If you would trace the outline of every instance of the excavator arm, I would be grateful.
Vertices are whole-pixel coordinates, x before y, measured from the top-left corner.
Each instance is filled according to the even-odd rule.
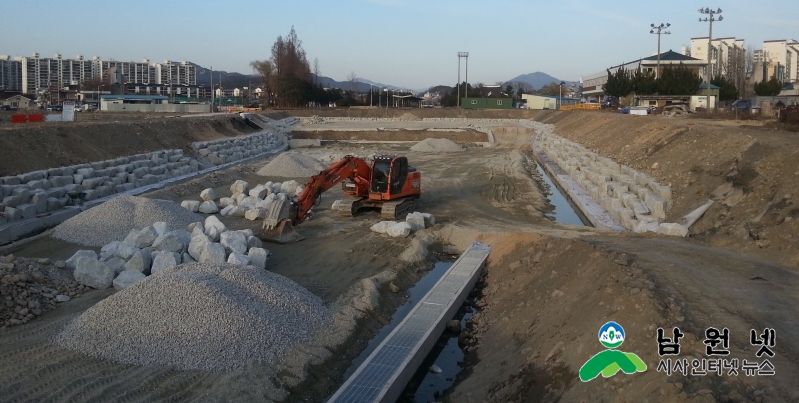
[[[293,230],[293,226],[305,221],[308,217],[311,209],[322,193],[349,178],[355,185],[359,193],[368,194],[371,175],[371,168],[363,159],[348,155],[341,160],[333,164],[318,174],[313,176],[306,185],[303,191],[296,200],[286,199],[277,199],[272,202],[263,223],[259,236],[262,240],[283,243],[295,242],[304,239]]]
[[[345,156],[343,159],[335,163],[317,175],[313,176],[306,185],[303,191],[297,199],[297,204],[296,215],[291,219],[295,225],[300,223],[307,218],[308,213],[322,193],[345,180],[350,179],[357,187],[362,189],[359,193],[367,194],[371,175],[371,168],[363,159],[352,156]]]

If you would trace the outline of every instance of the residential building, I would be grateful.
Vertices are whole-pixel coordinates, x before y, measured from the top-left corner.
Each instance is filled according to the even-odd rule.
[[[467,109],[513,109],[513,98],[461,98],[461,107]]]
[[[5,99],[0,99],[0,106],[8,106],[13,109],[33,109],[37,107],[35,100],[29,95],[22,95],[18,94],[12,96]]]
[[[658,57],[655,55],[611,67],[603,71],[592,74],[581,78],[582,86],[582,97],[586,100],[591,100],[602,101],[604,98],[604,85],[607,81],[608,71],[612,74],[623,67],[626,70],[632,72],[636,71],[653,72],[658,69]],[[699,75],[704,67],[705,63],[701,60],[669,50],[660,54],[660,68],[658,74],[662,73],[663,69],[667,66],[674,66],[683,65],[692,70],[695,74]]]
[[[559,109],[559,106],[566,105],[572,105],[579,104],[580,100],[576,98],[533,94],[522,94],[522,98],[526,103],[526,109],[535,109],[539,110],[546,109]]]
[[[41,90],[48,89],[62,88],[71,85],[76,85],[85,80],[91,79],[94,75],[93,60],[84,60],[83,56],[78,55],[76,59],[63,59],[61,54],[57,54],[52,58],[41,58],[38,53],[33,53],[31,57],[20,57],[22,73],[22,92],[31,94]]]
[[[177,62],[167,60],[163,63],[155,64],[156,83],[160,84],[185,85],[196,85],[196,67],[187,61]]]
[[[0,55],[0,91],[22,91],[22,64],[20,60],[14,59],[13,60],[7,55]]]
[[[765,58],[764,53],[762,49],[758,49],[753,51],[753,62],[756,63],[760,63],[765,62]]]
[[[95,76],[101,76],[104,82],[109,80],[109,70],[115,67],[124,78],[124,82],[151,84],[157,83],[155,66],[151,65],[149,59],[145,59],[141,62],[124,62],[112,60],[102,60],[98,57],[94,57],[95,69]]]
[[[744,39],[737,39],[733,37],[713,39],[710,43],[710,53],[708,46],[708,37],[699,37],[697,38],[691,38],[691,45],[690,56],[700,60],[707,65],[710,59],[710,72],[709,77],[722,76],[731,81],[737,85],[742,86],[745,82],[745,58],[746,52]],[[708,77],[707,67],[701,71],[703,77]]]
[[[768,70],[772,73],[765,78],[768,79],[774,74],[781,82],[795,82],[799,81],[799,42],[792,40],[774,40],[764,41],[762,50],[763,58],[762,63],[770,64]]]

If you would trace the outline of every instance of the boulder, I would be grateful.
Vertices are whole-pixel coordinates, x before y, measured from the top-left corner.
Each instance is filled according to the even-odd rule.
[[[118,247],[123,243],[119,241],[113,241],[101,247],[101,251],[100,256],[106,255],[111,256],[115,256],[117,252]]]
[[[66,268],[74,270],[76,268],[77,260],[82,257],[87,257],[93,259],[99,259],[97,253],[92,250],[79,250],[69,258],[66,262]]]
[[[250,264],[250,259],[247,255],[235,252],[232,252],[228,257],[227,263],[231,264],[246,265]]]
[[[267,209],[254,208],[246,211],[244,217],[249,220],[254,221],[260,219],[262,219],[266,217],[268,213]]]
[[[155,228],[151,226],[144,228],[137,233],[130,244],[130,245],[141,249],[152,245],[152,244],[158,236],[158,234]],[[126,242],[129,240],[126,238]]]
[[[55,300],[58,302],[66,302],[72,299],[69,296],[60,294],[55,297]]]
[[[176,252],[182,253],[185,246],[183,242],[175,232],[169,232],[159,236],[155,241],[152,246],[156,249],[163,251]]]
[[[370,227],[371,231],[383,234],[393,225],[397,224],[397,222],[393,221],[382,221]]]
[[[242,233],[237,231],[226,231],[220,235],[220,242],[225,248],[228,253],[231,253],[235,252],[243,254],[247,253],[248,245],[246,236]]]
[[[410,234],[411,230],[411,225],[406,222],[400,222],[389,226],[385,233],[392,237],[406,237]]]
[[[197,228],[204,229],[204,226],[202,222],[193,222],[195,223],[191,223],[187,226],[185,230],[190,233],[192,233],[196,227]]]
[[[187,263],[196,262],[196,261],[188,252],[184,252],[181,257],[181,263]]]
[[[113,270],[114,270],[115,274],[118,274],[126,270],[125,265],[126,265],[126,261],[125,260],[118,257],[114,257],[104,262],[106,266],[107,266]]]
[[[171,231],[171,229],[168,224],[169,223],[163,222],[157,222],[152,225],[152,226],[156,231],[159,237],[160,236],[165,234]]]
[[[199,261],[201,257],[202,251],[205,244],[213,241],[206,235],[201,233],[197,234],[196,232],[192,234],[192,237],[188,247],[188,252],[191,257],[196,260]]]
[[[199,201],[189,200],[185,200],[180,203],[181,207],[185,208],[190,211],[194,212],[198,212],[199,211],[200,203]]]
[[[201,257],[198,261],[202,263],[226,263],[226,257],[225,247],[219,243],[212,242],[204,243],[202,250]]]
[[[216,228],[219,233],[225,232],[227,229],[225,225],[215,216],[210,216],[205,219],[204,226],[205,233],[208,234],[208,230],[212,227]]]
[[[146,275],[150,274],[150,270],[152,262],[152,258],[150,253],[146,250],[138,250],[125,264],[125,271],[131,271],[131,270],[140,272]]]
[[[229,205],[231,206],[227,206],[221,209],[219,213],[222,216],[229,216],[231,211],[237,206],[233,205]]]
[[[215,191],[211,188],[205,188],[200,194],[201,199],[204,201],[212,201],[216,199],[216,195]]]
[[[153,261],[151,269],[151,274],[155,274],[161,271],[169,268],[174,267],[180,264],[181,259],[176,257],[176,256],[173,252],[165,251],[154,251],[153,254]]]
[[[406,222],[411,226],[411,230],[415,232],[421,230],[425,229],[425,223],[424,216],[420,213],[415,212],[409,213],[406,217]]]
[[[217,206],[216,205],[213,201],[206,201],[199,205],[198,211],[201,213],[208,214],[214,214],[218,212],[219,211]]]
[[[247,194],[248,190],[249,190],[249,186],[248,182],[241,180],[237,180],[231,185],[230,189],[231,191],[234,195],[241,194]]]
[[[121,258],[125,260],[129,260],[136,252],[141,249],[124,243],[118,245],[116,252],[116,256]]]
[[[250,235],[248,236],[247,237],[247,242],[248,250],[252,248],[262,248],[263,246],[263,242],[257,237]]]
[[[125,270],[120,273],[113,281],[113,287],[117,290],[122,290],[129,287],[134,284],[146,278],[145,274],[139,271],[133,270]]]
[[[260,269],[265,269],[266,263],[268,257],[269,251],[263,248],[259,247],[250,248],[247,254],[250,260],[249,264],[256,267]]]
[[[299,183],[293,180],[292,180],[281,183],[280,192],[290,195],[294,195],[296,193],[296,189],[301,185]]]
[[[95,258],[84,256],[77,258],[75,270],[73,274],[77,283],[97,289],[105,289],[111,287],[115,274],[114,270],[110,268]]]
[[[219,230],[215,227],[211,227],[207,233],[207,236],[214,242],[218,242],[220,239],[221,232],[220,234]]]
[[[224,198],[220,198],[219,203],[221,206],[225,207],[232,206],[236,204],[236,200],[230,197],[222,197]]]
[[[262,200],[265,198],[268,193],[267,189],[263,186],[262,185],[258,185],[252,189],[248,192],[249,196],[252,197]]]
[[[680,224],[676,223],[660,223],[657,229],[657,233],[665,235],[684,237],[688,236],[688,228]]]

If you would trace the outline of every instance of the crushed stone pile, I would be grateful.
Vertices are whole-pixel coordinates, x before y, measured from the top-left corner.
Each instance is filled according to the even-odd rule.
[[[314,157],[307,154],[294,152],[285,152],[277,156],[259,170],[257,174],[263,176],[294,177],[309,177],[315,175],[324,170],[327,166]]]
[[[155,222],[165,222],[173,228],[183,228],[193,222],[203,221],[203,217],[192,212],[171,201],[123,195],[81,213],[56,226],[52,234],[54,238],[73,243],[88,246],[101,247],[112,241],[123,241],[131,229],[146,227]]]
[[[197,370],[213,372],[228,371],[244,365],[249,361],[276,362],[289,347],[307,341],[322,327],[330,325],[332,317],[322,300],[294,282],[277,274],[243,265],[187,263],[164,271],[113,295],[95,305],[73,321],[54,337],[54,342],[61,347],[82,352],[88,355],[126,364],[167,366],[181,370]]]
[[[411,151],[422,152],[460,152],[465,150],[463,148],[454,142],[448,139],[436,138],[428,138],[423,140],[411,147]]]

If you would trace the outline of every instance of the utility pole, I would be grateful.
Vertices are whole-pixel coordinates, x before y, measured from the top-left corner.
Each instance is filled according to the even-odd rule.
[[[468,98],[468,59],[469,53],[464,51],[466,60],[465,67],[465,86],[464,91],[465,89],[465,94],[464,98]]]
[[[660,57],[661,53],[660,49],[660,44],[661,34],[665,34],[667,35],[671,33],[667,31],[663,32],[662,31],[670,26],[670,22],[665,24],[662,23],[656,27],[655,24],[651,24],[650,34],[657,34],[658,36],[657,64],[655,75],[656,80],[659,76],[660,62]]]
[[[456,85],[457,89],[456,106],[459,106],[460,104],[460,70],[461,52],[458,52],[458,80]]]
[[[211,65],[210,70],[210,81],[211,97],[212,105],[211,112],[215,112],[215,101],[214,97],[213,78],[213,69]]]
[[[723,13],[719,7],[716,11],[707,8],[699,9],[699,13],[708,15],[709,16],[703,19],[700,17],[698,22],[709,22],[709,26],[708,47],[707,51],[708,65],[706,73],[707,99],[707,108],[710,109],[711,90],[711,86],[710,82],[712,77],[711,72],[712,43],[712,25],[714,21],[723,21],[723,16],[719,15],[718,18],[714,18],[715,15]],[[714,103],[714,110],[716,109],[716,105]]]

